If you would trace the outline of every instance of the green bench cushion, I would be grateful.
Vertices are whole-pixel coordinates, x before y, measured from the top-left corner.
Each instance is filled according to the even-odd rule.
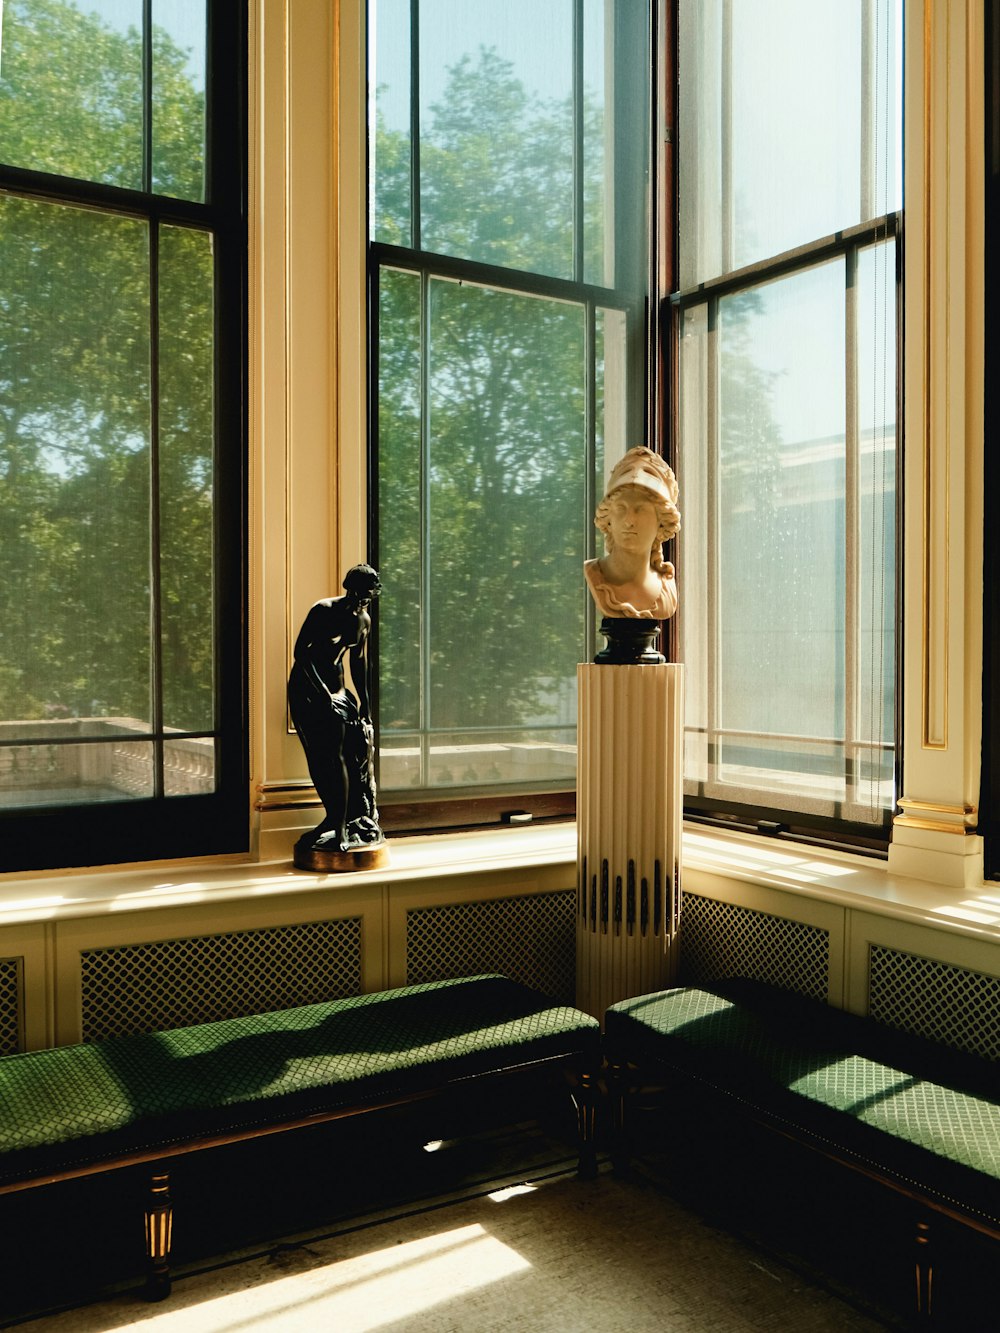
[[[951,1079],[941,1083],[909,1056],[919,1044],[893,1041],[893,1034],[867,1021],[787,995],[756,1004],[701,989],[676,989],[625,1001],[611,1007],[606,1017],[606,1037],[611,1055],[620,1061],[674,1063],[795,1128],[842,1147],[903,1180],[915,1180],[945,1199],[959,1193],[959,1202],[994,1220],[1000,1217],[1000,1100],[987,1092],[983,1075],[995,1078],[995,1070],[984,1071],[981,1063],[950,1061]],[[884,1063],[870,1052],[880,1044],[890,1049],[893,1063]],[[965,1085],[955,1076],[970,1071]]]
[[[470,1076],[562,1056],[599,1060],[600,1032],[596,1020],[503,977],[485,976],[416,986],[184,1028],[0,1058],[0,1182],[200,1136],[239,1131],[286,1119],[427,1091]]]

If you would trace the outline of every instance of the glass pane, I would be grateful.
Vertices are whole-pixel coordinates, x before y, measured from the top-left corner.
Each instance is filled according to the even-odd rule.
[[[151,742],[122,741],[111,744],[60,744],[0,747],[0,810],[21,807],[42,807],[147,798],[153,796],[153,747]],[[4,724],[0,724],[0,736],[4,731]]]
[[[626,452],[627,354],[627,324],[625,312],[598,308],[595,312],[595,425],[594,504],[588,508],[593,509],[604,492],[606,482],[614,465]],[[596,548],[602,546],[595,529],[594,538]]]
[[[578,307],[530,299],[498,291],[435,281],[431,283],[429,495],[430,637],[433,648],[429,694],[429,722],[433,729],[527,729],[575,724],[575,678],[584,632],[581,566],[584,555],[585,439],[584,312]]]
[[[380,526],[380,578],[384,589],[378,601],[379,649],[379,710],[383,765],[393,731],[411,736],[420,728],[423,669],[421,532],[420,391],[420,276],[410,273],[382,269],[379,280],[378,471]],[[381,785],[390,783],[389,770],[383,766]]]
[[[754,780],[772,786],[768,769],[785,765],[779,754],[756,755],[754,738],[767,735],[823,741],[833,768],[842,767],[841,745],[844,736],[845,512],[844,267],[839,260],[719,302],[719,627],[718,632],[719,712],[724,768],[761,769]]]
[[[152,12],[152,187],[155,192],[196,201],[205,199],[205,138],[206,0],[154,0]]]
[[[572,781],[576,764],[576,717],[571,725],[561,728],[511,728],[508,732],[486,728],[480,736],[463,729],[453,733],[436,731],[418,736],[390,736],[383,741],[380,754],[382,790],[459,787],[469,790],[511,784],[522,786]]]
[[[680,148],[680,286],[684,288],[896,209],[901,203],[899,88],[902,29],[899,0],[871,0],[871,4],[802,5],[799,0],[681,0],[679,24]]]
[[[102,719],[114,718],[126,727],[146,729],[150,722],[150,646],[149,264],[147,224],[136,220],[0,195],[0,400],[4,429],[0,449],[0,719],[5,725],[48,720],[60,735],[102,734]]]
[[[685,662],[685,791],[696,794],[709,775],[708,758],[715,718],[715,686],[714,655],[708,636],[714,635],[715,621],[709,611],[717,583],[714,507],[709,503],[714,491],[716,469],[711,447],[716,414],[709,415],[709,403],[715,401],[709,387],[708,307],[702,305],[683,311],[679,333],[679,379],[678,406],[679,476],[683,480],[681,529],[676,540],[676,560],[679,594],[676,618],[681,661]]]
[[[566,781],[574,774],[575,677],[584,649],[586,602],[581,568],[590,536],[586,505],[584,310],[576,306],[436,280],[430,280],[429,457],[422,470],[419,458],[419,291],[409,275],[383,275],[382,343],[391,358],[380,362],[380,525],[384,590],[379,606],[382,787],[466,785],[512,782]],[[417,586],[422,503],[426,505],[425,594]],[[405,332],[389,332],[387,315],[409,320]],[[421,503],[418,478],[426,475],[427,497]]]
[[[67,0],[7,0],[2,9],[2,54],[0,58],[0,160],[12,165],[133,188],[142,187],[142,0],[87,0],[86,13]]]
[[[860,253],[854,299],[846,289],[845,261],[829,262],[756,288],[684,312],[680,340],[680,467],[684,480],[684,525],[679,553],[681,657],[688,665],[685,772],[687,791],[723,800],[797,809],[879,824],[892,800],[894,659],[893,604],[895,433],[895,248],[891,241]],[[856,311],[857,376],[846,376],[847,314]]]
[[[568,0],[539,5],[533,0],[510,0],[504,5],[468,5],[465,0],[425,0],[420,9],[419,60],[419,235],[413,237],[410,190],[412,106],[410,7],[408,0],[379,0],[369,5],[373,98],[371,139],[372,235],[378,241],[602,285],[643,290],[647,210],[643,203],[616,208],[614,199],[645,200],[648,186],[648,6],[609,6],[605,0],[581,0],[580,69],[574,64],[574,4]],[[573,163],[578,136],[581,149],[576,173]],[[614,79],[613,63],[626,73]]]
[[[372,238],[382,243],[411,246],[410,167],[411,138],[410,129],[410,0],[379,0],[369,5],[369,47],[374,68],[371,81],[374,88],[374,123],[371,128],[370,157],[372,221]]]
[[[614,33],[606,33],[606,25],[613,23],[613,14],[602,0],[584,0],[583,77],[583,144],[584,280],[597,285],[614,286],[614,190],[606,174],[614,159],[613,148],[606,141],[607,130],[614,121],[607,119],[606,53],[614,50]],[[641,84],[642,80],[636,77],[635,84]]]
[[[210,738],[185,738],[177,740],[167,740],[164,744],[164,795],[169,796],[202,795],[212,793],[215,789],[216,754],[214,740]]]
[[[504,5],[471,5],[465,0],[425,0],[421,7],[420,60],[421,244],[425,250],[566,277],[573,277],[573,5],[567,1],[539,6],[536,0],[508,0]]]
[[[193,731],[210,729],[214,723],[213,546],[214,539],[213,278],[212,238],[205,233],[166,225],[159,230],[159,291],[160,561],[163,718],[165,727]]]
[[[893,740],[895,729],[895,633],[896,384],[897,380],[895,333],[896,322],[895,243],[890,241],[860,251],[857,274],[858,344],[859,526],[857,575],[858,666],[856,680],[855,725],[860,744],[856,758],[858,801],[870,807],[888,807],[893,801]]]

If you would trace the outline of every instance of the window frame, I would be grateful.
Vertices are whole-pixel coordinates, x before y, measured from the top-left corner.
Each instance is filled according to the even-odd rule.
[[[587,412],[587,511],[580,524],[588,534],[587,557],[593,556],[596,539],[587,515],[592,513],[600,496],[592,493],[594,446],[593,374],[595,310],[604,309],[622,311],[626,321],[625,346],[634,371],[627,380],[626,432],[630,443],[641,429],[645,440],[656,439],[661,391],[660,353],[653,296],[659,246],[655,180],[659,8],[657,0],[649,2],[644,37],[648,44],[650,92],[645,162],[625,145],[615,154],[615,175],[621,158],[629,159],[625,170],[644,176],[648,212],[646,252],[635,265],[644,275],[645,292],[640,300],[619,286],[605,287],[583,280],[582,77],[583,0],[574,0],[574,130],[573,277],[558,277],[421,249],[420,241],[419,32],[420,0],[410,0],[411,47],[410,52],[411,105],[409,150],[410,246],[394,245],[375,240],[368,208],[367,263],[367,395],[368,560],[379,568],[379,274],[384,270],[404,270],[421,276],[421,343],[426,338],[425,293],[430,280],[443,279],[517,295],[534,296],[581,305],[585,312],[585,342],[591,402]],[[401,790],[379,788],[380,823],[390,833],[470,829],[487,825],[565,820],[576,816],[576,784],[573,780],[534,787],[518,784],[488,790],[426,787],[418,789],[411,800]],[[598,644],[594,618],[588,609],[586,654],[592,658]],[[372,661],[379,661],[379,626],[376,606],[372,635]],[[378,671],[373,672],[373,713],[379,719]],[[618,259],[616,239],[615,281],[624,266]],[[366,70],[372,70],[371,50],[367,51]],[[375,189],[369,167],[369,198]],[[369,112],[368,139],[375,133]],[[376,755],[381,734],[376,722]],[[366,24],[369,44],[373,24]]]
[[[68,868],[245,852],[250,845],[248,716],[247,611],[248,256],[247,225],[248,117],[248,5],[206,5],[206,199],[200,203],[154,193],[151,186],[151,4],[143,8],[143,184],[149,188],[135,190],[0,163],[0,195],[39,200],[145,221],[149,227],[150,336],[151,496],[155,502],[157,483],[157,229],[164,224],[193,228],[212,237],[214,264],[214,410],[213,535],[215,667],[215,726],[206,733],[216,737],[215,791],[204,795],[163,795],[118,801],[0,809],[0,872]],[[174,733],[159,722],[141,736],[152,740],[155,756]],[[151,645],[157,644],[159,590],[152,595]],[[154,571],[159,557],[155,539],[150,543]],[[151,533],[156,533],[155,507],[151,514]]]
[[[896,793],[902,792],[903,680],[904,373],[903,242],[902,208],[739,268],[688,289],[679,289],[677,259],[680,252],[679,171],[677,149],[681,113],[679,83],[679,0],[660,0],[663,29],[670,35],[662,48],[659,84],[666,122],[660,136],[664,147],[662,191],[664,217],[669,219],[659,291],[660,337],[667,372],[664,377],[663,451],[678,475],[683,501],[683,461],[679,458],[680,330],[684,311],[704,304],[709,319],[720,298],[798,273],[841,256],[850,264],[865,246],[893,243],[896,334],[895,387],[895,518],[893,547],[894,709],[893,777]],[[684,791],[684,818],[694,823],[830,848],[840,847],[883,858],[888,856],[896,801],[884,809],[880,824],[872,825],[830,815],[794,810],[775,803],[728,800],[714,795]],[[671,623],[671,659],[676,660],[679,649],[677,620]],[[853,743],[845,736],[845,749]]]

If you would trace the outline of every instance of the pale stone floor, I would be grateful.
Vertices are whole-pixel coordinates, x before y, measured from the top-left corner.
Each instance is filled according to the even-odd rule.
[[[795,1333],[863,1333],[902,1326],[761,1247],[737,1238],[678,1203],[649,1175],[617,1180],[604,1165],[596,1181],[578,1182],[564,1146],[539,1141],[534,1159],[520,1172],[508,1162],[467,1161],[465,1170],[486,1168],[477,1180],[462,1180],[456,1190],[345,1218],[334,1226],[180,1267],[170,1299],[159,1305],[146,1304],[133,1288],[92,1303],[18,1322],[29,1333],[105,1333],[132,1328],[147,1333],[294,1333],[336,1329],[338,1333],[486,1333],[507,1330],[541,1333],[746,1333],[761,1330]]]

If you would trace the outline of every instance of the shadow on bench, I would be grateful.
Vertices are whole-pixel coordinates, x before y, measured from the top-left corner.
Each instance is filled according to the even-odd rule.
[[[482,1082],[536,1073],[568,1077],[576,1105],[580,1138],[579,1174],[596,1173],[593,1092],[600,1061],[600,1030],[595,1019],[505,978],[491,975],[420,985],[242,1018],[0,1058],[0,1194],[146,1163],[150,1166],[149,1200],[146,1209],[147,1295],[162,1300],[170,1291],[169,1261],[173,1221],[168,1164],[171,1157],[391,1107],[447,1096]]]
[[[870,1180],[908,1202],[915,1244],[914,1271],[917,1316],[925,1320],[934,1314],[935,1225],[943,1219],[990,1242],[1000,1241],[1000,1086],[996,1064],[898,1033],[869,1020],[753,982],[733,982],[712,990],[680,988],[631,999],[612,1006],[606,1017],[606,1052],[616,1093],[614,1158],[618,1170],[627,1170],[629,1151],[629,1097],[642,1078],[663,1084],[668,1117],[671,1103],[694,1099],[736,1121],[747,1121]]]

